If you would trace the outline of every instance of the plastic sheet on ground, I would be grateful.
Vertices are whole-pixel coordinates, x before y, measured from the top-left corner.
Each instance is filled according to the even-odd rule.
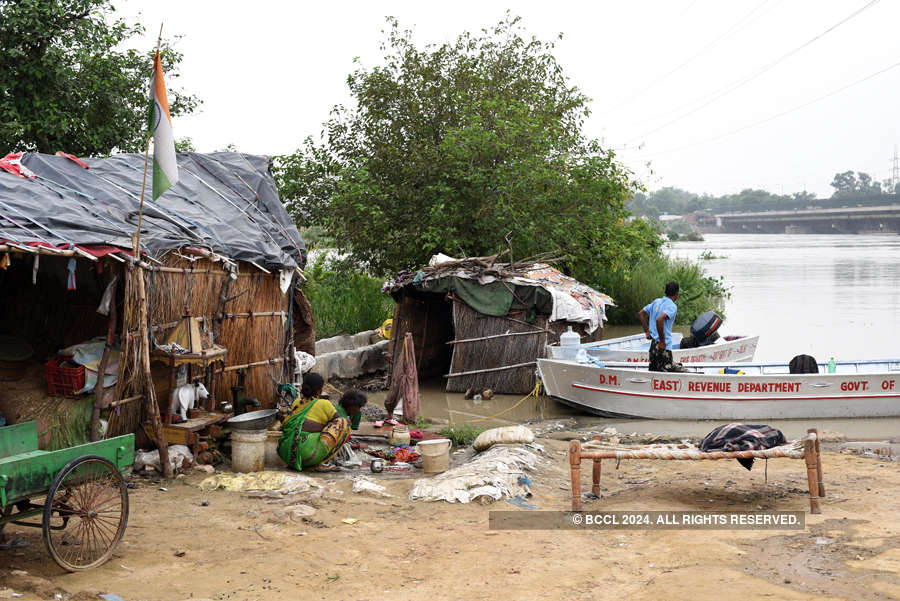
[[[362,466],[363,461],[359,454],[352,449],[349,444],[344,444],[339,450],[332,460],[332,462],[341,467],[358,467]]]
[[[302,474],[274,471],[264,471],[239,474],[235,473],[216,474],[205,479],[199,484],[200,490],[208,491],[222,489],[235,492],[267,491],[286,495],[305,492],[315,489],[322,489],[321,485],[312,478]]]
[[[391,495],[385,492],[386,488],[368,477],[361,475],[353,479],[353,483],[352,492],[369,494],[375,496],[391,497]]]
[[[489,429],[479,434],[473,443],[473,447],[478,451],[484,451],[497,444],[515,444],[517,443],[526,444],[534,442],[534,433],[527,427],[520,425],[506,426]]]
[[[498,444],[477,456],[471,461],[430,478],[420,479],[416,481],[409,495],[411,501],[442,501],[468,503],[480,497],[486,497],[495,500],[520,496],[524,498],[531,495],[530,485],[531,481],[525,475],[525,471],[535,471],[542,460],[539,454],[544,449],[538,444],[522,445]]]

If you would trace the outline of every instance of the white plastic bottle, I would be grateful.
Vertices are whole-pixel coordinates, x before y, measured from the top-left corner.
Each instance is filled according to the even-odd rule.
[[[567,331],[562,333],[560,336],[560,346],[562,350],[563,358],[570,360],[575,360],[581,340],[579,334],[578,334],[572,330],[572,326],[570,324]]]

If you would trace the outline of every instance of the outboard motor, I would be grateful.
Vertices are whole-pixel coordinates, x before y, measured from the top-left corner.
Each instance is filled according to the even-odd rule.
[[[720,338],[717,331],[724,320],[713,311],[709,311],[704,313],[694,320],[691,326],[691,335],[683,339],[680,345],[681,349],[700,347],[710,345]]]

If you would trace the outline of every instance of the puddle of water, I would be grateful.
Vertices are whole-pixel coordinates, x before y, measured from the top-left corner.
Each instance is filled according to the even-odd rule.
[[[610,419],[583,414],[576,409],[558,402],[548,397],[543,397],[538,401],[531,397],[523,401],[520,395],[497,395],[488,401],[467,400],[462,393],[445,393],[442,380],[430,380],[419,384],[423,415],[427,418],[439,418],[455,423],[467,423],[492,427],[545,419],[574,418],[578,428],[586,427],[600,429],[611,426],[621,433],[658,434],[673,436],[703,437],[722,422],[718,421],[678,420],[644,420]],[[809,428],[817,428],[820,433],[826,430],[843,433],[848,439],[865,440],[882,440],[900,436],[900,418],[877,418],[873,419],[760,420],[765,423],[779,429],[790,439],[802,437]],[[385,392],[368,393],[370,400],[383,407]]]
[[[443,388],[444,384],[443,380],[429,380],[419,384],[422,413],[425,418],[437,418],[447,420],[451,423],[470,423],[487,426],[494,426],[516,424],[531,420],[576,417],[581,415],[578,410],[557,402],[547,397],[542,397],[539,401],[532,398],[522,399],[523,395],[496,395],[490,400],[480,401],[464,398],[464,393],[446,393]],[[383,407],[385,392],[367,393],[370,400]],[[483,420],[502,412],[499,416]]]

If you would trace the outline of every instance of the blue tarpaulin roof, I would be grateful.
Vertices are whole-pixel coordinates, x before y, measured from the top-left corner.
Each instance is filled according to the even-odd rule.
[[[231,152],[206,153],[178,153],[179,181],[155,201],[150,200],[152,169],[148,175],[140,245],[153,256],[184,246],[202,247],[234,260],[251,261],[268,268],[282,269],[305,266],[306,251],[298,230],[279,199],[267,157]],[[145,160],[142,154],[121,154],[106,158],[81,159],[88,169],[63,156],[24,153],[20,163],[36,177],[22,177],[0,170],[0,239],[19,244],[84,245],[110,245],[128,249],[132,246],[130,236],[136,231]]]

